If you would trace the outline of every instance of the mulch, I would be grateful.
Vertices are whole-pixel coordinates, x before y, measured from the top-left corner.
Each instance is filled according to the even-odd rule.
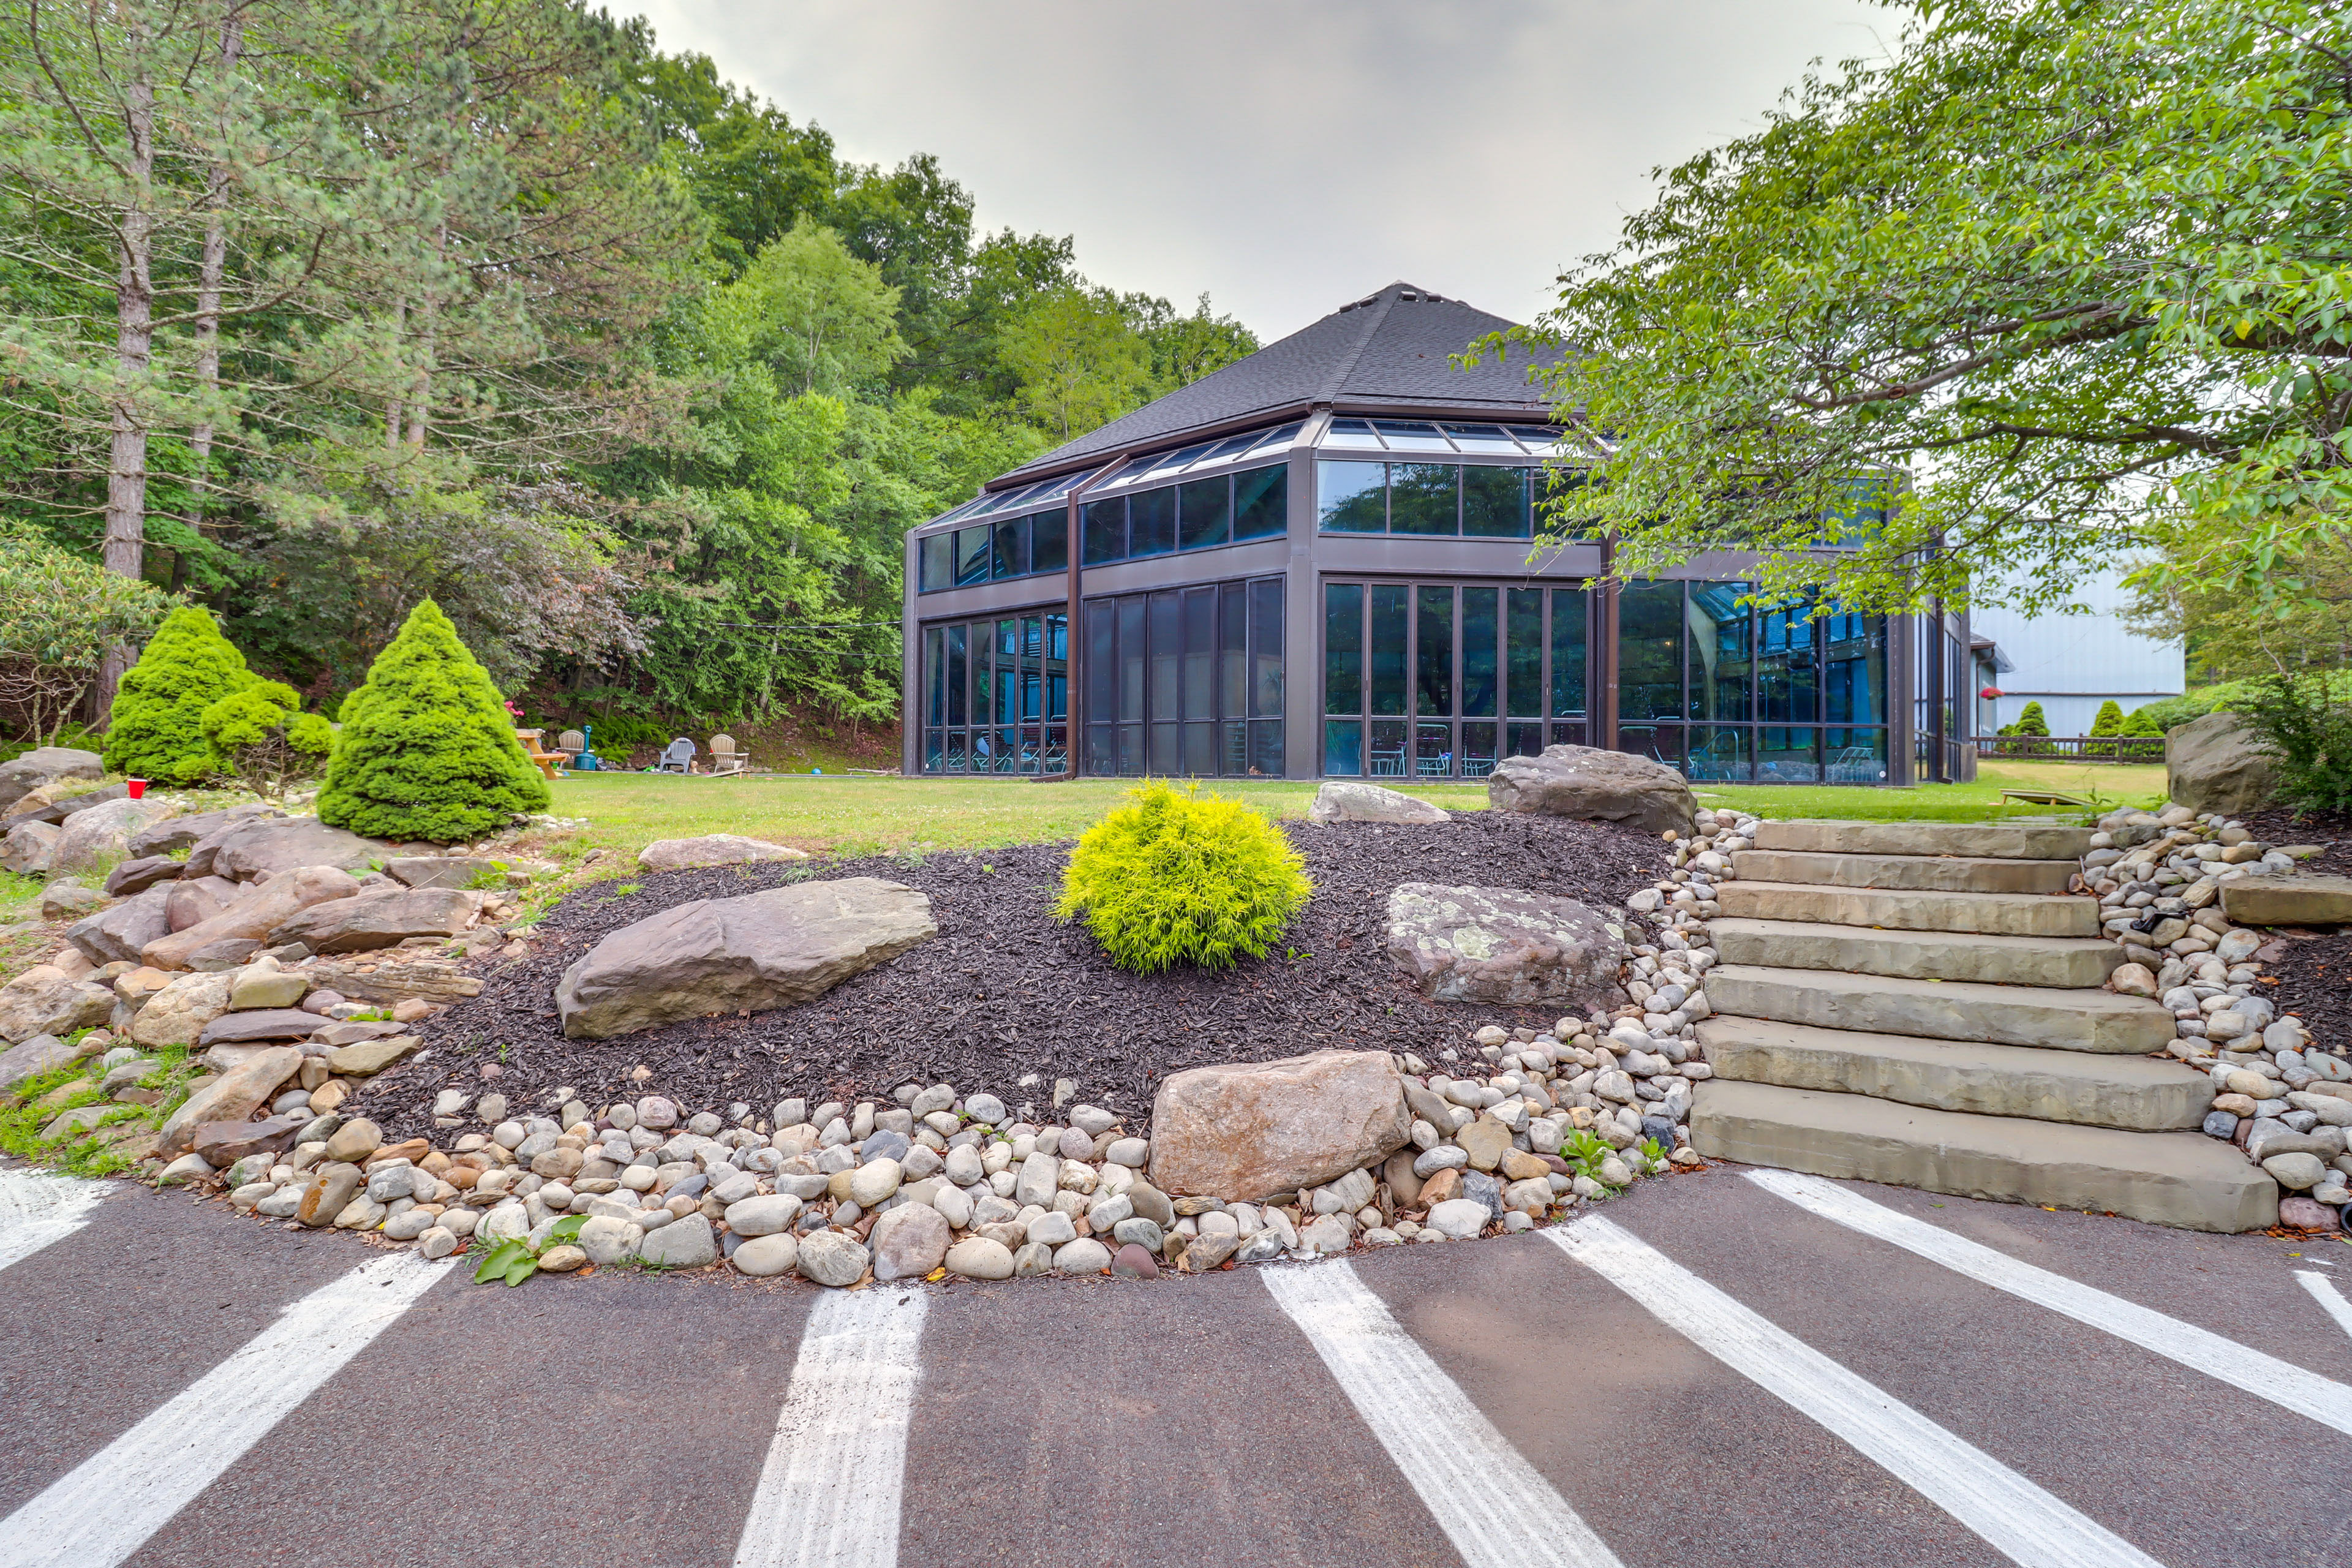
[[[2240,818],[2257,839],[2275,845],[2322,845],[2321,855],[2301,864],[2305,871],[2352,876],[2352,815],[2338,813],[2304,813],[2286,808],[2275,808]]]
[[[1547,1027],[1561,1012],[1432,1002],[1404,982],[1385,950],[1385,899],[1402,881],[1507,887],[1564,896],[1611,910],[1664,873],[1667,861],[1656,837],[1608,825],[1495,812],[1457,814],[1449,826],[1285,825],[1318,889],[1277,951],[1230,969],[1137,976],[1111,966],[1082,928],[1050,918],[1068,845],[647,874],[634,893],[614,898],[608,885],[570,895],[538,927],[530,956],[482,965],[484,992],[420,1026],[431,1054],[372,1079],[346,1112],[370,1116],[395,1139],[428,1131],[436,1090],[504,1091],[520,1111],[564,1086],[593,1104],[659,1092],[695,1110],[744,1102],[764,1110],[782,1097],[886,1099],[901,1083],[942,1081],[1050,1111],[1055,1079],[1074,1079],[1081,1099],[1118,1110],[1139,1127],[1161,1077],[1197,1065],[1289,1057],[1329,1047],[1433,1054],[1466,1046],[1468,1033],[1486,1024]],[[746,893],[811,877],[880,876],[929,895],[940,935],[799,1008],[681,1022],[608,1042],[566,1040],[552,1008],[552,990],[563,971],[606,933],[687,900]]]
[[[2276,960],[2264,963],[2265,973],[2278,982],[2269,994],[2282,1012],[2295,1015],[2320,1043],[2338,1050],[2352,1048],[2352,931],[2280,931],[2274,934],[2283,949]],[[2304,872],[2352,876],[2352,814],[2305,813],[2279,807],[2241,818],[2258,839],[2279,845],[2319,845],[2323,852],[2301,863]]]

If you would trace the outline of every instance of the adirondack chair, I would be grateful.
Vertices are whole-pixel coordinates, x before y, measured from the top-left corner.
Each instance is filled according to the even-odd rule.
[[[712,772],[715,775],[741,772],[749,762],[749,752],[739,750],[732,737],[722,733],[714,735],[709,739],[709,748],[712,760]]]
[[[656,773],[673,772],[682,773],[689,773],[698,749],[691,740],[683,736],[675,738],[662,752],[654,768]]]

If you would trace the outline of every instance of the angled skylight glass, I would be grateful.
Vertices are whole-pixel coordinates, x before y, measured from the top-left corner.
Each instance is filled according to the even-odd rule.
[[[1382,449],[1382,444],[1369,420],[1358,418],[1339,418],[1334,420],[1321,445],[1326,447],[1345,447],[1376,451]]]
[[[1434,424],[1422,422],[1382,420],[1373,422],[1375,428],[1391,450],[1434,452],[1450,452],[1454,449]]]
[[[1522,449],[1500,426],[1444,424],[1441,427],[1453,443],[1465,453],[1517,456]]]

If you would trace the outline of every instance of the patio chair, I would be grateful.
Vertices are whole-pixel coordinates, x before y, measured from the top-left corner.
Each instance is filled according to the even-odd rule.
[[[676,737],[665,749],[656,762],[653,770],[657,773],[674,772],[683,773],[690,773],[692,759],[697,753],[695,743],[687,737]]]
[[[1392,749],[1376,749],[1371,752],[1370,776],[1403,776],[1405,773],[1405,753],[1402,747]]]
[[[566,758],[568,765],[586,749],[585,736],[579,730],[566,730],[559,735],[556,751]]]
[[[748,763],[749,752],[739,750],[733,738],[723,733],[713,735],[709,741],[709,748],[712,760],[712,772],[714,775],[732,773],[743,771]]]

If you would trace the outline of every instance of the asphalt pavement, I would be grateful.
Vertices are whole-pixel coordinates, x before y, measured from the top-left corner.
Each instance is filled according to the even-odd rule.
[[[1720,1166],[1654,1183],[1555,1230],[1146,1282],[1055,1279],[827,1292],[796,1282],[600,1270],[504,1288],[345,1236],[264,1226],[213,1202],[115,1183],[78,1208],[72,1185],[17,1169],[0,1181],[0,1568],[227,1568],[276,1563],[742,1565],[1039,1564],[1727,1568],[2029,1563],[2054,1568],[2344,1568],[2352,1546],[2352,1245],[2222,1236]]]

